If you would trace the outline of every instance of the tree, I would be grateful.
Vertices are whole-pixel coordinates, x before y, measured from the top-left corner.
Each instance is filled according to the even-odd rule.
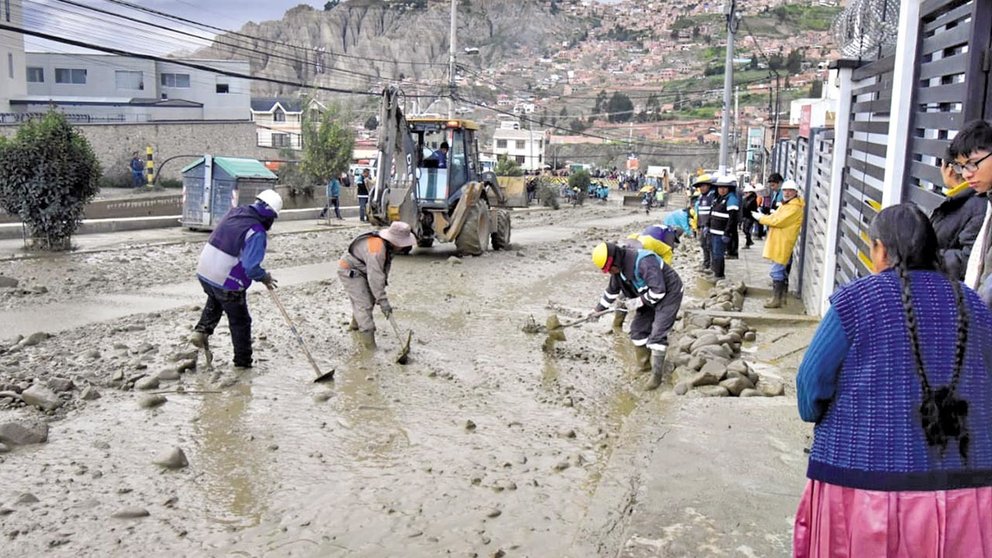
[[[330,0],[324,3],[324,11],[329,11],[338,6],[340,2],[340,0]]]
[[[28,228],[34,247],[44,250],[68,250],[71,246],[71,237],[80,223],[85,206],[99,191],[100,166],[88,142],[79,131],[72,127],[62,113],[52,110],[39,119],[31,119],[20,127],[12,140],[0,139],[0,204],[7,213],[18,216]]]
[[[591,175],[584,169],[570,175],[568,181],[569,188],[576,191],[579,205],[581,205],[588,193],[588,187],[591,182]]]
[[[305,116],[302,124],[303,132],[303,152],[301,169],[306,176],[317,183],[325,183],[332,177],[348,170],[352,160],[355,140],[355,133],[348,124],[350,120],[338,103],[329,103],[318,121]]]
[[[511,159],[503,155],[497,162],[493,172],[498,176],[523,176],[523,171],[515,159]]]
[[[777,53],[771,55],[768,59],[768,63],[769,69],[773,70],[777,70],[783,68],[785,63],[783,56]]]
[[[632,101],[624,94],[620,92],[615,92],[608,101],[606,109],[609,114],[608,121],[615,123],[620,123],[627,122],[632,118],[634,109]]]
[[[788,55],[785,64],[787,71],[791,74],[796,74],[800,73],[802,69],[803,55],[801,51],[797,49],[792,49]]]
[[[594,107],[593,111],[595,115],[604,112],[605,112],[608,96],[605,90],[601,90],[597,95]]]
[[[366,130],[373,131],[378,128],[378,120],[376,115],[372,115],[364,122],[364,127]]]
[[[569,127],[573,133],[580,134],[589,128],[585,121],[580,118],[576,118],[570,122]]]

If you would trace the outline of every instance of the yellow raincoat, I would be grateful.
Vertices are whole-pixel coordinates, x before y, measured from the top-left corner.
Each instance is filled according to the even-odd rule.
[[[763,257],[781,265],[787,265],[792,255],[793,249],[799,236],[803,221],[805,203],[801,198],[797,197],[783,204],[771,214],[762,216],[759,220],[760,224],[769,227],[769,234],[763,252]]]
[[[663,259],[664,263],[671,265],[673,258],[673,252],[671,247],[665,243],[647,235],[640,235],[635,233],[628,236],[628,239],[636,240],[641,244],[644,249],[649,250],[655,253]]]

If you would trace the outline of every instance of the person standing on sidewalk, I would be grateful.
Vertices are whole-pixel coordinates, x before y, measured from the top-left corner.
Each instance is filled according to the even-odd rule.
[[[262,266],[267,246],[267,234],[282,208],[283,203],[280,195],[272,189],[261,191],[252,205],[231,208],[211,234],[201,253],[197,269],[197,277],[208,298],[190,341],[197,348],[209,350],[209,339],[223,314],[227,314],[234,353],[233,363],[236,368],[252,368],[251,318],[247,304],[246,291],[253,281],[258,281],[270,288],[276,287],[276,280]]]
[[[132,176],[132,188],[138,188],[144,185],[144,172],[145,164],[139,157],[137,152],[134,152],[131,160],[129,164],[129,168]]]
[[[948,149],[950,157],[954,159],[953,170],[959,174],[977,194],[986,198],[986,209],[982,227],[967,261],[965,276],[965,283],[977,291],[986,304],[992,309],[992,193],[992,134],[992,125],[981,120],[968,123],[955,137]]]
[[[763,306],[770,309],[781,308],[786,302],[788,272],[794,247],[799,237],[803,222],[805,202],[798,196],[798,187],[791,178],[782,184],[783,203],[770,215],[764,215],[759,212],[752,213],[752,217],[769,229],[768,237],[763,253],[763,257],[772,261],[770,274],[773,284],[773,297]]]
[[[341,183],[337,176],[330,178],[326,186],[326,194],[327,200],[323,209],[319,215],[318,219],[323,219],[331,207],[333,207],[336,219],[341,220],[343,219],[340,213],[339,200],[341,188]]]
[[[704,174],[697,177],[693,184],[700,194],[695,203],[696,223],[703,259],[700,271],[708,272],[712,266],[710,231],[711,209],[715,199],[715,193],[711,189],[715,176],[708,174]]]
[[[387,319],[392,315],[393,310],[387,297],[386,289],[393,256],[400,249],[411,247],[417,242],[408,223],[398,221],[392,223],[389,228],[360,235],[351,242],[346,252],[339,261],[338,277],[351,302],[353,314],[350,329],[358,332],[363,345],[368,349],[376,348],[373,309],[377,303]]]
[[[612,307],[621,295],[625,298],[628,312],[634,314],[630,330],[630,337],[637,355],[639,372],[652,371],[652,377],[645,386],[645,390],[655,390],[663,381],[665,359],[668,345],[668,334],[674,325],[683,297],[683,285],[681,279],[672,266],[666,265],[660,256],[650,250],[639,249],[610,242],[602,242],[594,248],[592,258],[595,265],[605,273],[610,274],[610,281],[592,314],[596,314]]]
[[[371,184],[370,170],[366,167],[356,180],[356,190],[359,207],[359,217],[361,222],[368,222],[366,211],[369,195],[369,188]]]
[[[802,558],[835,557],[992,557],[992,406],[992,313],[972,290],[942,273],[936,235],[926,216],[915,205],[907,203],[884,208],[873,220],[869,233],[874,274],[852,282],[831,296],[831,306],[817,329],[797,373],[797,401],[802,420],[816,423],[807,471],[808,481],[796,513],[794,528],[794,556]]]
[[[749,184],[744,189],[744,193],[742,203],[741,221],[746,240],[745,249],[749,249],[754,244],[752,236],[756,221],[752,215],[758,211],[757,194],[757,190],[754,185]]]
[[[717,196],[713,203],[710,212],[711,269],[713,273],[711,279],[715,281],[725,279],[725,262],[728,248],[731,243],[731,232],[736,233],[736,228],[739,221],[739,203],[734,192],[736,188],[736,180],[731,175],[719,176],[715,181],[717,189]]]

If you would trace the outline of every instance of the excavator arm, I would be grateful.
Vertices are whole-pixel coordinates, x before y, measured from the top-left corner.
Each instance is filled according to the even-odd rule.
[[[409,224],[414,231],[418,230],[418,209],[414,194],[416,185],[419,180],[417,162],[418,157],[417,148],[412,138],[400,104],[402,93],[400,89],[394,86],[388,86],[383,90],[379,116],[377,172],[375,184],[369,194],[370,222],[377,226],[387,226],[394,221],[403,221]]]

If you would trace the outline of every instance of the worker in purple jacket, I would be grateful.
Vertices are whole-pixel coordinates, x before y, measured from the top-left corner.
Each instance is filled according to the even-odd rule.
[[[277,281],[261,266],[267,248],[267,234],[282,208],[282,197],[272,189],[261,191],[252,205],[232,208],[212,233],[200,256],[197,272],[197,276],[208,298],[190,341],[195,346],[205,350],[210,360],[208,339],[218,324],[222,314],[227,314],[234,352],[233,362],[236,368],[250,368],[252,364],[251,317],[247,306],[246,291],[253,281],[258,281],[273,289]]]

